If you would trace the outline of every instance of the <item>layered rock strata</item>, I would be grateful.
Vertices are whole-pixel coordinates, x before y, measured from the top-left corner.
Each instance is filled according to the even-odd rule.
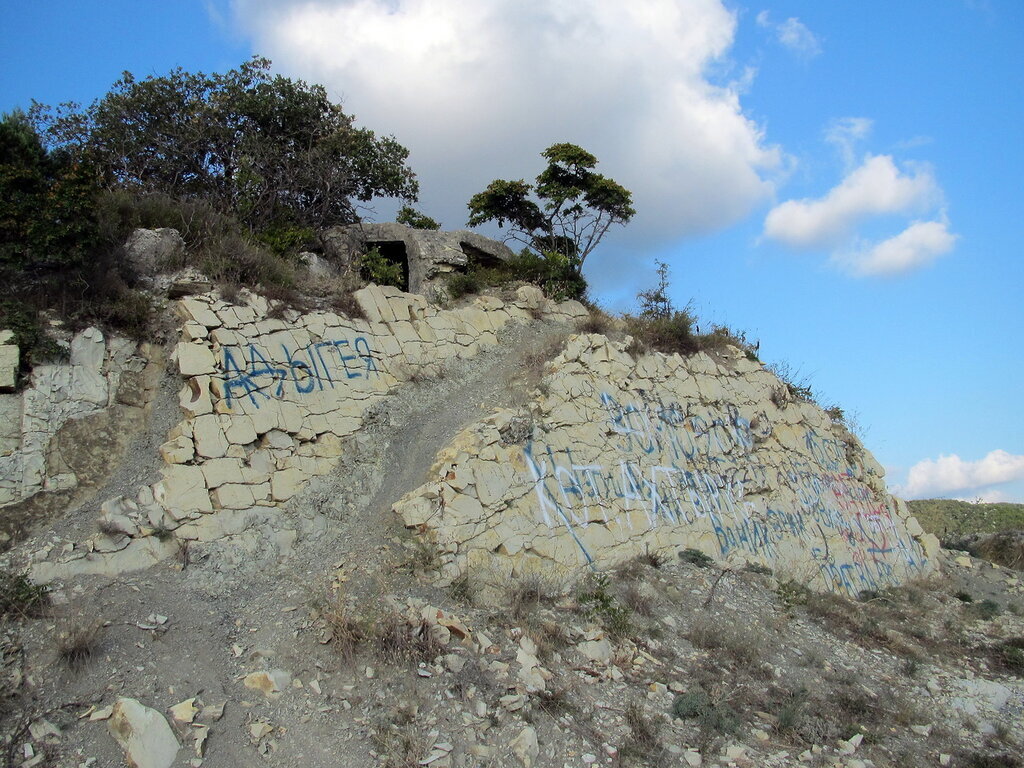
[[[693,548],[731,566],[754,562],[819,589],[852,594],[884,588],[930,572],[939,542],[923,532],[902,501],[886,493],[882,469],[846,428],[832,420],[815,404],[795,399],[779,379],[736,349],[684,358],[657,353],[634,357],[602,335],[578,335],[551,366],[530,412],[501,411],[464,431],[441,454],[432,479],[394,506],[406,525],[431,538],[443,553],[445,579],[467,576],[484,586],[535,571],[567,579],[580,569],[604,569],[646,552],[669,556]]]
[[[28,385],[22,391],[0,395],[0,511],[39,493],[71,490],[83,484],[97,486],[111,463],[111,458],[125,448],[125,438],[142,424],[145,407],[151,400],[164,369],[159,348],[120,338],[107,338],[97,328],[88,328],[74,335],[67,346],[67,358],[34,366]]]
[[[366,318],[355,319],[325,311],[302,314],[291,310],[276,318],[265,298],[244,292],[241,304],[229,304],[211,293],[182,299],[175,305],[182,322],[181,337],[170,356],[184,382],[178,399],[183,416],[160,449],[163,464],[160,481],[140,488],[135,496],[112,499],[103,505],[99,534],[87,542],[51,548],[61,556],[35,564],[32,575],[43,581],[83,572],[112,573],[145,567],[176,552],[176,540],[208,541],[244,532],[255,515],[267,516],[295,495],[310,478],[332,471],[345,450],[344,441],[359,430],[367,413],[403,382],[435,374],[448,359],[471,356],[498,344],[498,331],[511,322],[527,322],[537,314],[571,323],[587,314],[578,302],[551,303],[533,286],[520,287],[513,302],[483,295],[464,307],[444,311],[417,295],[371,284],[354,295]],[[296,533],[280,531],[279,546],[289,547]]]

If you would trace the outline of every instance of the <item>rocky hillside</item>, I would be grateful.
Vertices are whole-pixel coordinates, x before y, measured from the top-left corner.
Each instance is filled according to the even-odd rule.
[[[576,301],[552,302],[530,285],[441,307],[420,296],[371,285],[357,292],[352,313],[293,310],[253,293],[200,292],[169,303],[167,344],[139,345],[88,330],[69,339],[69,359],[34,369],[28,388],[0,396],[0,408],[19,426],[3,436],[1,512],[10,547],[3,557],[3,728],[7,764],[32,766],[477,765],[1017,765],[1024,701],[1021,585],[1015,572],[945,553],[885,488],[881,469],[854,436],[734,347],[683,358],[642,351],[620,332],[580,333],[588,311]]]

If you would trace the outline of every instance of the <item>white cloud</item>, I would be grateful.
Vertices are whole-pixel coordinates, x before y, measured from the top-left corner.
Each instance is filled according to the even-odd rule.
[[[834,260],[857,276],[895,275],[925,266],[952,249],[959,236],[949,232],[946,221],[915,221],[899,234],[863,250],[835,256]]]
[[[775,192],[771,174],[782,166],[782,151],[767,144],[760,126],[745,115],[739,99],[745,80],[723,85],[709,78],[709,70],[721,71],[733,42],[737,17],[719,0],[592,0],[576,3],[522,0],[233,0],[235,22],[254,39],[254,49],[274,60],[276,70],[324,84],[362,124],[382,133],[392,133],[411,150],[410,163],[421,179],[421,208],[451,228],[465,225],[467,199],[494,178],[532,178],[542,169],[541,150],[557,141],[572,141],[594,153],[601,161],[600,170],[633,190],[638,216],[623,232],[624,239],[652,244],[685,235],[713,231],[738,221]]]
[[[764,236],[795,248],[826,248],[838,246],[850,237],[858,224],[871,217],[924,210],[941,200],[941,192],[931,173],[926,168],[905,172],[899,169],[890,155],[870,156],[822,198],[787,201],[773,208],[765,219]]]
[[[758,25],[775,32],[776,37],[782,45],[801,56],[806,58],[810,58],[821,53],[820,43],[816,35],[804,24],[797,18],[791,17],[782,22],[776,23],[771,20],[768,11],[761,11],[756,18]]]
[[[942,455],[937,459],[926,459],[916,464],[909,470],[906,484],[896,489],[905,498],[925,498],[965,492],[1024,479],[1024,455],[1013,455],[1004,450],[994,450],[978,461],[965,461],[956,455]],[[989,488],[988,493],[994,492]]]
[[[825,130],[825,140],[837,147],[841,154],[847,171],[851,170],[855,163],[855,151],[857,144],[869,134],[873,126],[873,122],[870,118],[856,117],[835,118]]]

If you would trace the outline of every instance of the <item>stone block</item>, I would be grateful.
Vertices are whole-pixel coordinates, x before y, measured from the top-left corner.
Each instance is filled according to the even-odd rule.
[[[225,417],[227,422],[225,430],[225,436],[229,443],[239,445],[247,445],[256,441],[258,438],[256,431],[253,425],[253,420],[249,415],[240,414],[229,417]]]
[[[193,422],[193,438],[197,455],[207,458],[216,458],[223,457],[226,453],[229,443],[221,427],[217,415],[207,414],[196,417]]]
[[[223,484],[212,491],[211,496],[214,506],[219,509],[247,509],[253,506],[255,501],[250,486],[241,484]]]
[[[15,389],[17,385],[20,362],[20,351],[18,346],[5,344],[0,346],[0,392],[9,392]]]
[[[174,465],[163,470],[163,479],[154,486],[153,492],[155,500],[165,508],[177,521],[187,516],[189,512],[209,512],[213,509],[202,472],[199,467],[186,465]]]
[[[204,375],[190,378],[179,393],[179,405],[182,411],[190,418],[194,418],[200,415],[213,413],[213,406],[211,396],[211,377]]]
[[[216,365],[213,353],[205,344],[186,342],[180,342],[176,345],[173,357],[177,362],[181,376],[197,376],[214,374]]]
[[[276,501],[286,501],[297,493],[308,478],[307,474],[297,467],[292,467],[275,472],[271,477],[271,488],[272,498]]]
[[[184,464],[191,461],[195,456],[194,444],[192,438],[180,435],[162,444],[159,449],[160,454],[164,462],[168,464]]]

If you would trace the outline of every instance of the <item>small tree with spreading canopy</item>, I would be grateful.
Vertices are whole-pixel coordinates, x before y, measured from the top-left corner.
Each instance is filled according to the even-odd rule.
[[[87,160],[100,172],[103,186],[144,193],[161,193],[180,200],[204,200],[224,214],[236,216],[255,233],[282,227],[322,227],[356,221],[355,204],[383,195],[415,201],[418,189],[415,176],[405,163],[409,152],[392,137],[378,137],[370,130],[353,126],[353,118],[330,100],[323,86],[270,74],[270,60],[256,57],[223,74],[188,73],[179,68],[166,75],[138,80],[127,71],[105,96],[84,109],[70,102],[55,110],[35,103],[32,114],[49,146]]]
[[[541,154],[549,163],[532,185],[523,180],[495,180],[483,191],[473,196],[467,205],[470,211],[469,226],[477,226],[494,220],[500,228],[509,225],[509,237],[545,257],[562,261],[572,270],[579,274],[586,259],[613,225],[625,225],[635,213],[630,192],[618,183],[594,171],[598,161],[594,155],[574,144],[558,143],[550,146]]]

